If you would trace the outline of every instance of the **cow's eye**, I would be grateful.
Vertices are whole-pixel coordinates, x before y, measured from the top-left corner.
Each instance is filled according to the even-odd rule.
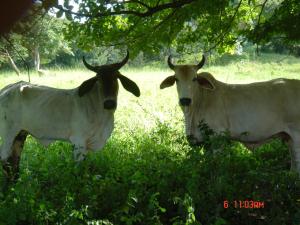
[[[178,82],[179,82],[178,78],[175,78],[175,81]]]

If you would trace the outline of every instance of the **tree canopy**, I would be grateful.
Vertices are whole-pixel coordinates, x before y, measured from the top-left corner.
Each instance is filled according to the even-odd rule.
[[[264,45],[264,49],[290,51],[296,55],[300,55],[300,0],[163,0],[43,0],[34,2],[33,7],[23,15],[22,19],[10,29],[10,34],[3,35],[11,42],[0,39],[0,61],[6,61],[8,53],[12,58],[31,58],[33,51],[41,54],[42,63],[50,63],[59,56],[65,61],[65,55],[74,52],[80,52],[77,58],[86,50],[107,49],[114,50],[128,48],[133,56],[142,55],[151,56],[165,55],[173,51],[189,53],[209,52],[216,49],[219,53],[228,52],[234,53],[238,46],[249,43],[260,44]],[[54,18],[55,14],[59,19]]]
[[[70,22],[65,32],[67,38],[74,40],[83,48],[88,49],[94,46],[126,46],[136,52],[141,51],[158,51],[164,47],[175,47],[179,50],[186,50],[185,45],[196,46],[192,51],[197,51],[199,47],[204,51],[216,49],[222,52],[232,50],[237,42],[250,41],[257,44],[265,43],[275,38],[287,43],[300,42],[300,0],[294,0],[170,0],[73,0],[75,1],[65,0],[60,4],[55,0],[43,0],[43,8],[55,10],[57,17],[65,16]]]

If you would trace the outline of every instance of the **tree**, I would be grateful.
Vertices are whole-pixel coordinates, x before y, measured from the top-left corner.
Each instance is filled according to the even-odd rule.
[[[22,36],[17,34],[11,34],[8,36],[2,36],[0,39],[0,64],[4,64],[8,62],[8,63],[13,70],[18,74],[16,75],[20,75],[20,71],[15,60],[21,58],[21,60],[23,60],[28,56],[27,51],[27,49],[23,46],[22,45]]]
[[[34,63],[34,67],[37,72],[42,73],[40,66],[41,62],[46,63],[50,62],[55,56],[61,52],[72,54],[69,44],[64,38],[62,31],[65,25],[65,21],[49,15],[42,10],[44,9],[38,6],[34,8],[13,27],[10,33],[3,36],[0,42],[0,50],[3,56],[6,56],[6,58],[14,70],[19,74],[16,64],[13,59],[16,58],[29,58]]]
[[[163,47],[176,47],[180,50],[184,50],[186,44],[200,44],[205,51],[216,48],[220,51],[231,51],[238,41],[251,41],[258,44],[268,42],[274,37],[283,39],[287,42],[300,42],[300,8],[299,0],[180,0],[123,0],[119,1],[113,0],[75,0],[77,10],[68,0],[64,0],[64,4],[60,5],[54,0],[44,0],[43,7],[55,9],[58,17],[64,15],[70,22],[65,33],[67,38],[75,40],[82,48],[90,49],[94,46],[122,46],[126,45],[137,54],[140,50],[149,52],[158,51]]]
[[[64,21],[56,18],[52,16],[45,14],[41,20],[36,23],[33,27],[23,34],[22,44],[28,49],[28,51],[32,57],[36,71],[40,71],[40,67],[41,61],[44,63],[48,63],[60,52],[64,52],[70,54],[72,54],[69,44],[64,38],[62,31],[64,28]]]

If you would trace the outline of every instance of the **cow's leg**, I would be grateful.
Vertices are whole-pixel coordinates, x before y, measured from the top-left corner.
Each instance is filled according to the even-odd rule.
[[[294,144],[291,138],[288,142],[286,142],[288,146],[290,154],[291,160],[291,165],[290,169],[292,170],[296,170],[296,165],[294,153],[294,147],[295,149]]]
[[[5,136],[1,136],[3,137],[2,140],[3,142],[0,148],[0,157],[3,170],[3,183],[2,190],[4,191],[7,189],[8,185],[11,180],[11,161],[12,149],[13,141],[15,137],[15,135],[7,135]]]
[[[75,137],[71,137],[70,140],[73,144],[74,145],[73,148],[73,152],[74,160],[78,162],[84,160],[86,156],[87,153],[86,148],[86,144],[84,140],[79,139]]]
[[[298,151],[295,152],[296,157],[295,155],[294,169],[294,171],[295,169],[298,173],[300,177],[300,147],[299,145]]]
[[[25,141],[27,136],[27,132],[25,131],[20,131],[18,135],[15,137],[12,148],[11,162],[12,166],[12,177],[13,181],[16,181],[18,179],[19,175],[19,165],[22,149],[23,151],[24,143]]]
[[[15,136],[15,134],[11,134],[13,135],[8,135],[2,139],[3,142],[0,148],[0,158],[2,162],[3,162],[7,161],[10,156],[12,152],[12,147]]]
[[[291,162],[291,170],[297,171],[300,176],[300,143],[298,143],[298,144],[294,146],[292,150],[293,150],[294,157]]]
[[[293,139],[289,141],[289,146],[291,157],[291,170],[297,171],[299,174],[300,176],[300,140],[297,140]]]
[[[85,159],[87,152],[85,146],[79,145],[74,145],[73,156],[74,156],[74,160],[78,162],[83,161]]]
[[[14,136],[10,137],[7,137],[3,139],[3,143],[0,149],[0,156],[2,164],[4,176],[8,178],[10,173],[10,168],[11,162],[10,164],[12,152],[12,148],[14,137]]]
[[[27,134],[28,133],[24,131],[20,131],[18,135],[16,136],[11,144],[10,151],[10,156],[6,159],[8,160],[3,161],[3,165],[4,173],[6,177],[6,182],[14,182],[18,179],[19,173],[19,166],[20,156],[23,149],[24,144]]]

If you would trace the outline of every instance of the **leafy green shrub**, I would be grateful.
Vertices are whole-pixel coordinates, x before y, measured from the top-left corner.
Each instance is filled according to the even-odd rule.
[[[194,224],[217,225],[230,224],[234,225],[249,224],[263,224],[298,225],[300,217],[300,184],[298,174],[289,171],[289,153],[285,145],[276,140],[251,152],[239,143],[230,141],[227,134],[216,134],[207,127],[201,126],[202,131],[208,132],[203,146],[191,148],[182,134],[170,123],[162,123],[157,121],[157,126],[149,131],[139,130],[126,134],[117,133],[113,135],[103,150],[97,153],[90,154],[86,160],[78,164],[72,161],[72,146],[61,141],[51,145],[47,150],[30,138],[27,140],[22,158],[20,178],[16,184],[10,187],[7,193],[0,193],[0,224],[10,225],[17,224],[124,224],[161,224],[190,225]],[[234,201],[252,200],[264,202],[264,208],[234,208]],[[224,209],[224,201],[228,201],[229,207]]]

